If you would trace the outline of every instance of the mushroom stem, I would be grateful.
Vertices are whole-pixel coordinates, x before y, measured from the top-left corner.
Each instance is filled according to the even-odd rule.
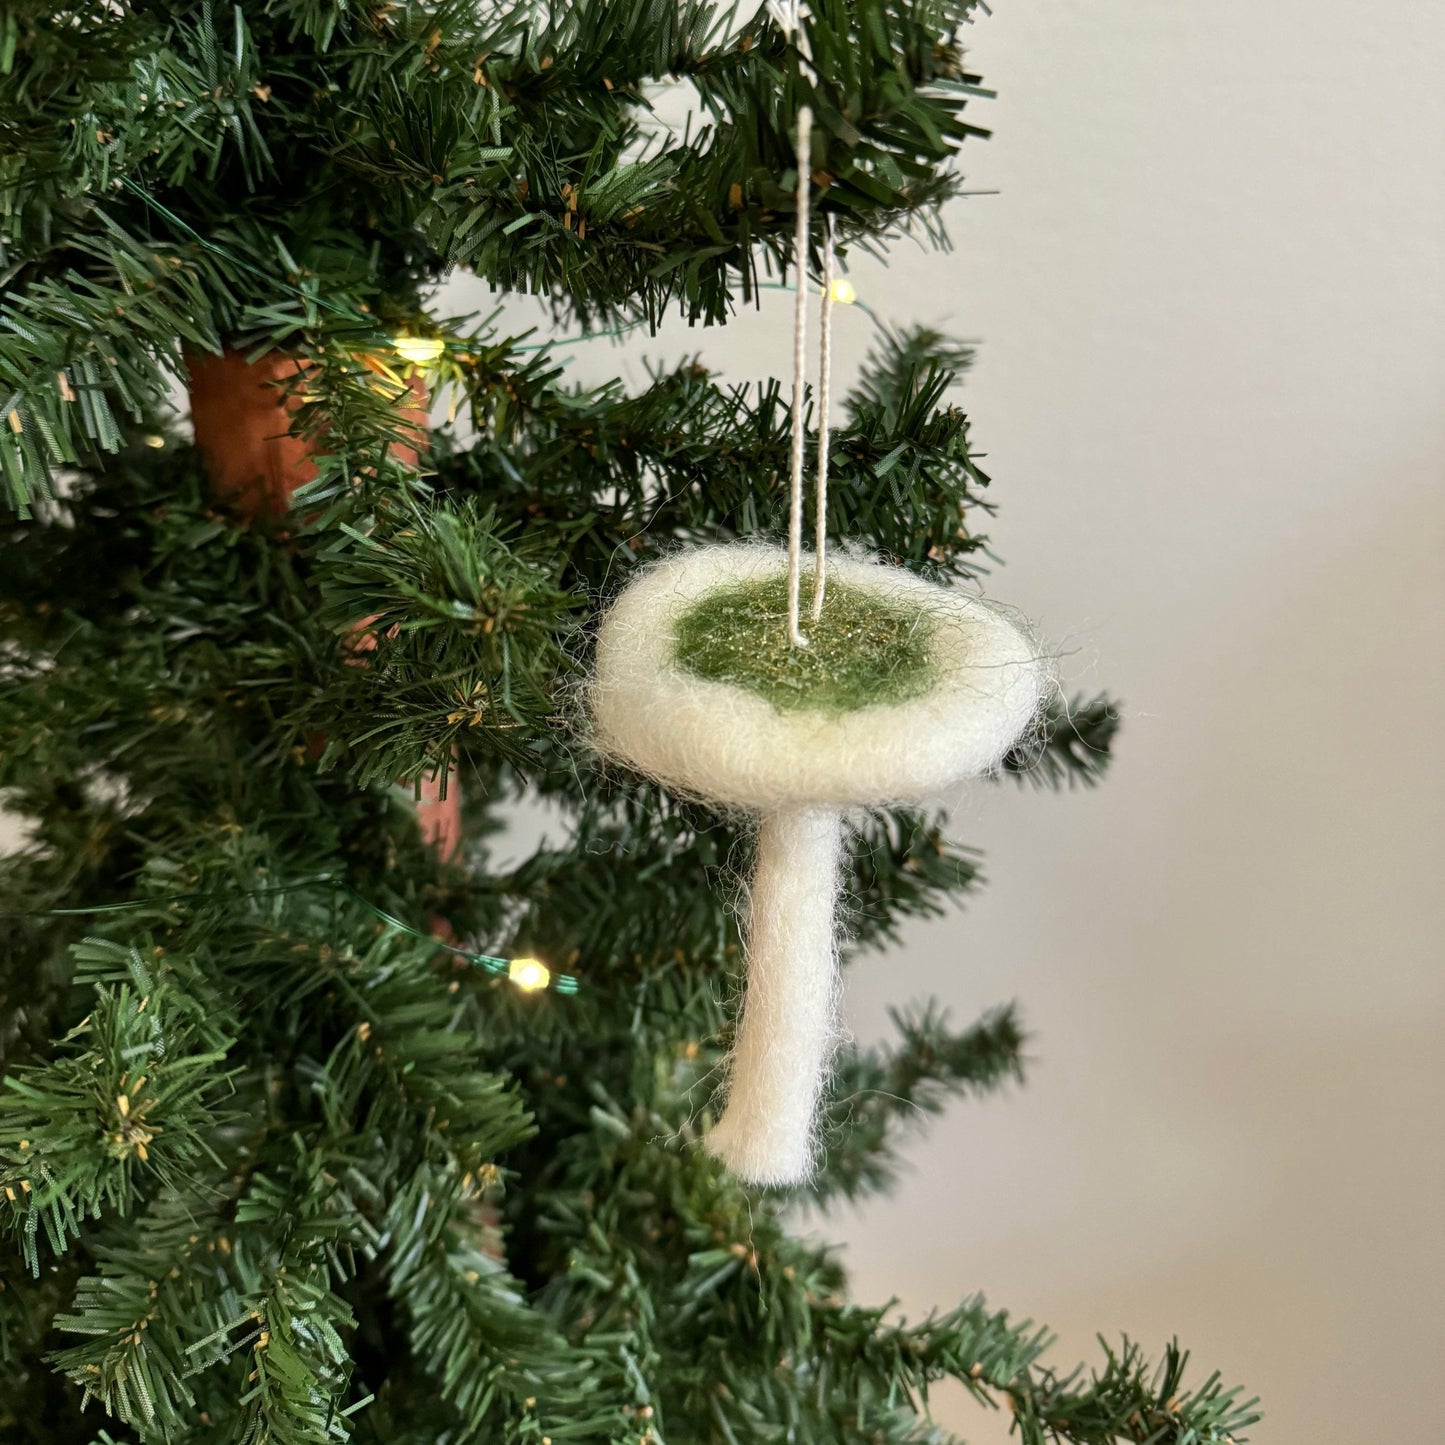
[[[812,1173],[814,1123],[828,1063],[836,1041],[835,1015],[838,973],[834,918],[841,877],[843,820],[835,810],[793,807],[763,816],[750,895],[745,996],[732,1056],[726,1109],[707,1139],[708,1149],[745,1182],[781,1185],[804,1182]]]

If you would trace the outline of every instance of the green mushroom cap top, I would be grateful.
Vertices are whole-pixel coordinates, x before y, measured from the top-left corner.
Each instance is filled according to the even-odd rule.
[[[763,813],[796,806],[813,809],[882,806],[918,799],[992,768],[1036,715],[1049,680],[1048,668],[1029,634],[988,602],[877,561],[844,555],[829,560],[827,597],[819,623],[802,619],[810,646],[790,647],[786,630],[786,553],[779,547],[729,543],[678,550],[639,572],[609,606],[599,626],[587,701],[596,749],[684,795]]]
[[[807,616],[807,588],[803,590],[805,647],[791,645],[787,632],[787,575],[748,579],[716,588],[691,604],[676,621],[675,659],[680,667],[708,681],[727,683],[756,693],[780,712],[807,710],[836,715],[875,705],[898,704],[923,696],[936,682],[936,668],[930,661],[935,622],[927,613],[866,588],[830,578],[820,619],[813,621]]]

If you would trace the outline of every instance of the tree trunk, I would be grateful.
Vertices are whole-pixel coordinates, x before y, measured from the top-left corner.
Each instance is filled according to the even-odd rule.
[[[205,463],[215,496],[246,522],[283,516],[289,509],[293,492],[315,476],[315,441],[290,433],[291,417],[301,404],[299,396],[286,397],[286,384],[296,378],[302,366],[294,357],[274,352],[252,362],[233,349],[219,355],[189,355],[190,403],[196,443]],[[423,779],[417,813],[420,830],[444,862],[457,851],[461,838],[460,791],[451,777],[445,799],[441,796],[443,777],[435,774]],[[426,437],[428,392],[421,374],[414,371],[409,382],[413,400],[401,409],[417,435],[417,448],[398,447],[398,455],[415,465]]]

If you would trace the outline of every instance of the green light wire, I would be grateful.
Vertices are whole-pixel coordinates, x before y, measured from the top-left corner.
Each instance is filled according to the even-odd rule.
[[[844,302],[835,301],[835,307],[852,308],[867,316],[877,329],[886,333],[886,325],[876,311],[866,303],[856,297],[852,301]],[[758,282],[757,289],[779,290],[793,292],[797,289],[795,284],[784,282]]]
[[[245,890],[239,896],[246,898],[289,893],[309,888],[323,887],[345,894],[393,930],[454,954],[494,975],[507,976],[514,960],[464,949],[417,929],[372,903],[348,884],[330,875],[318,875],[289,884]],[[10,916],[33,917],[83,916],[162,906],[183,902],[213,900],[223,895],[213,892],[190,892],[154,898],[137,899],[105,904],[45,910],[35,913]],[[551,988],[560,994],[575,994],[580,989],[579,981],[571,975],[553,973],[549,970]]]

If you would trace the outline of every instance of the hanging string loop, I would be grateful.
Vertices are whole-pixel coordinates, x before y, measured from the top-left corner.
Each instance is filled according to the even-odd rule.
[[[800,630],[800,589],[803,510],[803,478],[805,443],[804,380],[806,361],[807,294],[809,223],[811,110],[804,105],[797,115],[796,160],[797,179],[794,266],[797,287],[794,310],[789,532],[788,537],[788,637],[793,646],[807,646],[807,640]]]
[[[807,646],[807,640],[800,628],[800,612],[804,458],[806,441],[804,413],[808,282],[808,244],[810,225],[808,154],[812,116],[806,106],[799,111],[797,139],[797,216],[794,263],[797,285],[794,311],[788,562],[788,633],[792,646]],[[826,590],[827,512],[830,431],[829,426],[831,375],[831,319],[834,278],[834,225],[831,213],[824,217],[818,406],[818,428],[815,491],[815,549],[811,612],[814,623],[820,619]]]
[[[820,351],[818,397],[818,428],[815,488],[815,554],[811,617],[815,623],[821,618],[826,585],[827,519],[830,428],[831,328],[834,275],[834,218],[830,212],[824,216],[824,240],[822,274],[822,297],[820,309]]]
[[[791,421],[787,623],[789,642],[794,646],[809,645],[801,629],[800,606],[802,558],[803,478],[806,439],[804,415],[811,186],[811,109],[803,105],[798,111],[796,127],[796,210],[794,256],[795,295],[793,341],[793,376]],[[815,483],[815,528],[811,618],[815,624],[821,617],[826,588],[827,521],[831,363],[831,319],[834,273],[834,217],[828,213],[824,218],[818,407],[817,469]],[[801,0],[790,0],[770,7],[798,46],[803,44]]]

